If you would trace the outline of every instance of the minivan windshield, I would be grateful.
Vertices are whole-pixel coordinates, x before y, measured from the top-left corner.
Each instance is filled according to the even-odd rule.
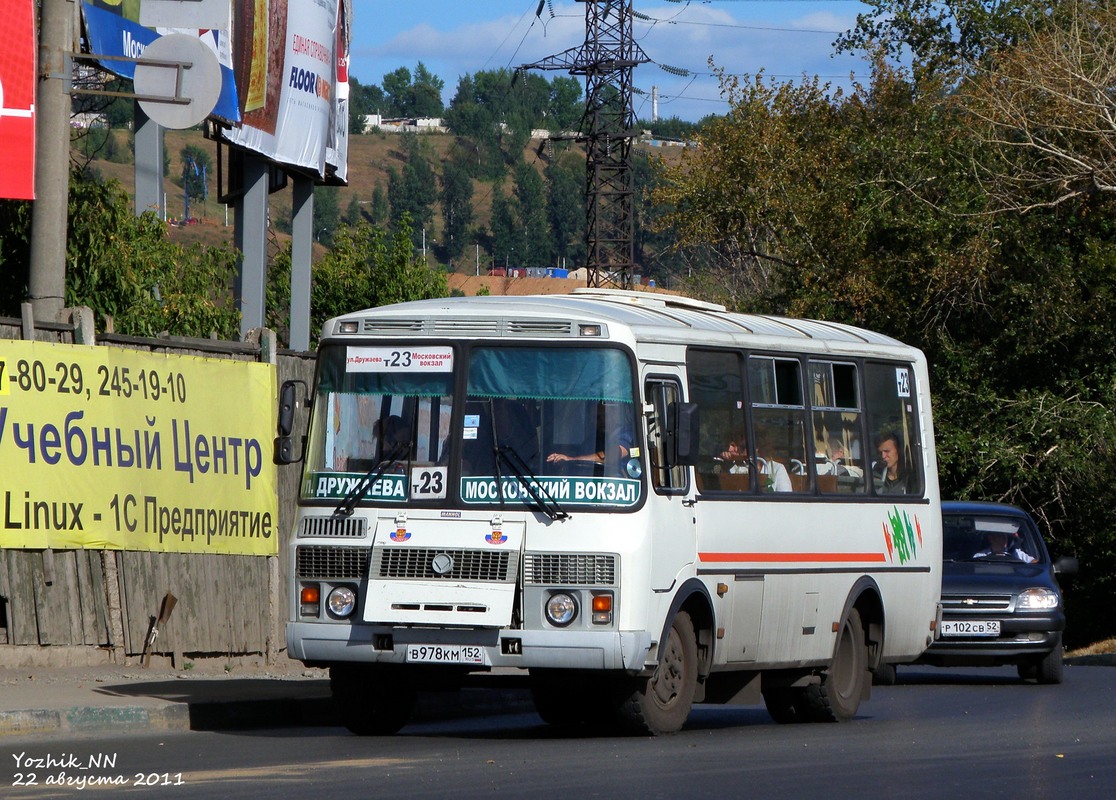
[[[976,514],[946,514],[943,519],[944,525],[943,556],[945,561],[979,561],[983,560],[1001,562],[1032,563],[1044,561],[1044,551],[1033,525],[1026,518],[1003,515]]]

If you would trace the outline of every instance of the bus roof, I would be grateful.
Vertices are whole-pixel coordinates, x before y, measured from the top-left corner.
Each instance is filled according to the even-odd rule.
[[[553,338],[579,335],[577,325],[600,323],[629,329],[636,341],[721,344],[738,343],[741,338],[782,341],[795,340],[797,346],[813,341],[857,347],[910,348],[895,338],[854,326],[830,322],[728,312],[724,306],[663,293],[599,289],[577,289],[571,294],[553,295],[454,297],[416,301],[360,310],[325,322],[322,339],[341,333],[405,337],[428,336],[478,338],[515,336]],[[342,323],[357,323],[355,330],[341,331]]]

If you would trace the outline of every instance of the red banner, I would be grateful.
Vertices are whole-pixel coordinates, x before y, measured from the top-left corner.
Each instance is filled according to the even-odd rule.
[[[0,198],[34,199],[35,120],[34,116],[36,47],[35,0],[5,0],[5,32],[0,40],[0,143]]]

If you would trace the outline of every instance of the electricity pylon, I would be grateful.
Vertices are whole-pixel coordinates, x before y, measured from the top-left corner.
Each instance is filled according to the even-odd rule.
[[[578,0],[585,3],[586,35],[584,44],[519,69],[566,70],[572,75],[584,75],[586,86],[586,110],[574,140],[585,145],[587,157],[585,192],[586,200],[587,285],[596,288],[612,287],[631,288],[634,274],[634,200],[631,146],[636,135],[632,102],[632,68],[649,60],[632,37],[632,0]]]

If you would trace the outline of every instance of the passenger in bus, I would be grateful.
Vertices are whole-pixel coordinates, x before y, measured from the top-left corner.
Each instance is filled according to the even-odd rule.
[[[734,440],[729,441],[718,457],[714,460],[720,462],[715,468],[715,472],[725,471],[731,474],[744,474],[748,473],[747,450],[742,438],[738,441]]]
[[[785,465],[774,455],[776,450],[772,445],[771,433],[762,430],[757,434],[756,447],[757,461],[759,468],[760,491],[775,492],[792,492],[793,488],[790,476]]]
[[[495,425],[496,444],[511,451],[531,470],[536,470],[539,447],[537,431],[527,408],[518,400],[511,398],[499,398],[493,401],[492,412]]]
[[[912,494],[910,475],[901,464],[901,457],[902,449],[898,434],[894,432],[887,432],[879,436],[876,441],[876,447],[880,460],[875,467],[875,482],[877,494],[891,495],[896,494]]]
[[[627,459],[635,443],[634,431],[626,415],[621,416],[609,427],[608,422],[607,405],[603,402],[597,404],[597,420],[596,431],[597,445],[595,451],[572,455],[559,452],[550,452],[546,458],[547,463],[578,462],[588,462],[602,465],[616,457],[620,460]]]
[[[1004,531],[989,531],[986,536],[988,547],[974,554],[973,558],[995,557],[1012,559],[1028,563],[1033,563],[1037,560],[1018,546],[1018,536]]]
[[[408,443],[410,435],[410,427],[400,415],[391,415],[383,419],[377,421],[374,427],[374,431],[381,441],[382,447],[382,455],[386,457],[396,446]]]

